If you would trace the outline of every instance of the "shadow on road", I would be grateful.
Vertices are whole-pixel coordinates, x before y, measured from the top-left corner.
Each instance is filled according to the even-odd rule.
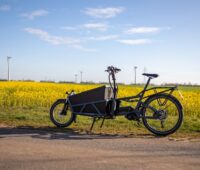
[[[89,132],[85,131],[86,132],[79,132],[69,128],[60,129],[51,127],[41,127],[37,128],[33,127],[27,127],[21,126],[23,127],[6,127],[0,128],[0,138],[3,138],[15,136],[21,137],[19,136],[29,136],[33,138],[36,138],[48,140],[83,140],[102,139],[110,139],[129,138],[137,137],[146,138],[157,138],[153,135],[148,134],[136,135],[127,135],[109,134],[105,134]]]

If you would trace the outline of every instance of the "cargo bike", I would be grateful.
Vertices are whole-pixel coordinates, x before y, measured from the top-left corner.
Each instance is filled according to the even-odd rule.
[[[116,73],[122,70],[112,66],[109,66],[105,72],[108,72],[109,86],[106,85],[90,90],[77,94],[73,91],[69,92],[66,92],[67,96],[66,99],[59,99],[51,106],[50,113],[50,118],[53,123],[58,127],[68,127],[71,123],[76,122],[76,118],[78,115],[83,116],[88,116],[93,118],[90,130],[92,130],[94,123],[98,120],[102,119],[101,128],[103,125],[105,119],[113,119],[119,116],[124,116],[127,120],[132,121],[136,121],[139,123],[143,122],[144,126],[151,132],[156,135],[165,136],[173,133],[178,130],[182,123],[183,119],[183,109],[181,104],[178,99],[173,96],[172,94],[175,90],[179,90],[177,86],[157,86],[149,88],[148,87],[150,83],[151,79],[158,77],[158,74],[151,74],[143,73],[143,75],[149,77],[146,84],[141,92],[134,96],[123,97],[121,98],[117,98],[118,86],[116,83]],[[131,103],[129,106],[124,106],[123,102]],[[144,95],[149,91],[154,91],[148,95]],[[133,107],[133,103],[136,105]]]

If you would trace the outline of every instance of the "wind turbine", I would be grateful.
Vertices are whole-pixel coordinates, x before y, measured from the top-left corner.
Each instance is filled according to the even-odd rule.
[[[134,65],[135,77],[135,86],[137,82],[136,81],[136,69],[139,67],[135,66]]]
[[[79,75],[75,74],[75,83],[77,83],[77,76]]]
[[[10,59],[13,57],[7,56],[7,63],[8,69],[8,73],[7,77],[8,75],[7,80],[10,81]]]
[[[82,83],[82,79],[83,71],[80,71],[80,83]]]

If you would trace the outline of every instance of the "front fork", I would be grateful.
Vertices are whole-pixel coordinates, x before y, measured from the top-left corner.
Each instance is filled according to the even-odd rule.
[[[71,102],[70,104],[69,98],[70,96],[75,95],[75,93],[73,89],[71,92],[66,92],[67,96],[66,99],[65,104],[62,111],[62,115],[67,115],[67,111],[69,108],[70,107],[71,112],[73,112],[73,108],[71,106]],[[76,117],[78,116],[75,116],[74,121],[76,124]]]
[[[60,114],[61,115],[67,116],[65,115],[67,115],[67,111],[69,107],[68,96],[66,100],[66,101],[62,110]]]
[[[66,111],[68,110],[70,102],[69,99],[70,96],[75,95],[75,93],[73,89],[71,92],[66,91],[68,92],[66,92],[67,95],[64,107],[63,106],[63,111],[62,112],[65,112],[65,115],[66,115]],[[72,109],[72,108],[71,107],[71,109]],[[64,114],[64,113],[63,113],[63,114]]]

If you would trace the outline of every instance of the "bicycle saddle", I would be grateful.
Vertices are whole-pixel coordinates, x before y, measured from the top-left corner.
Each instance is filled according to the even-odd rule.
[[[156,74],[153,74],[143,73],[142,75],[146,76],[150,78],[156,78],[160,75]]]

